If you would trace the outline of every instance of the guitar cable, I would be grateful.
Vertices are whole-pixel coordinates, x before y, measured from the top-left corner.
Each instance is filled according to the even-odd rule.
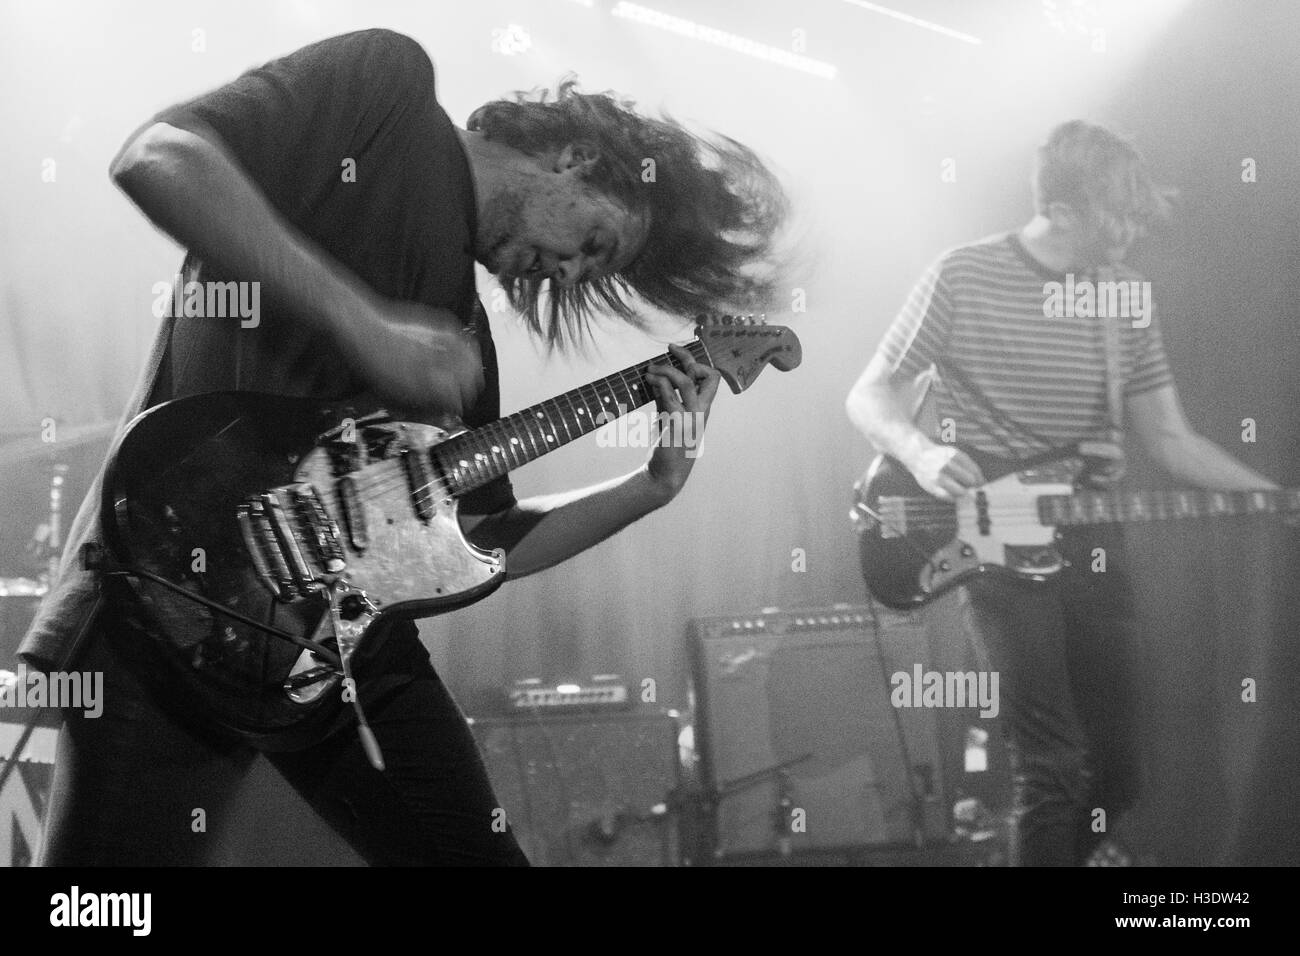
[[[161,576],[139,566],[119,564],[105,554],[101,547],[93,543],[82,545],[82,564],[85,569],[98,571],[106,575],[132,575],[146,579],[198,604],[247,626],[311,652],[337,668],[342,668],[341,657],[319,642],[307,639],[256,620],[217,602],[188,590]]]
[[[97,570],[104,574],[125,575],[132,574],[155,583],[212,610],[273,637],[278,638],[310,652],[339,670],[352,689],[351,701],[358,720],[358,730],[368,761],[381,772],[386,768],[380,747],[361,706],[356,682],[348,660],[342,655],[336,653],[320,642],[307,639],[256,620],[219,603],[192,592],[146,569],[133,565],[121,565],[106,556],[102,548],[92,542],[82,546],[83,566],[88,570]],[[275,602],[270,613],[274,614]]]

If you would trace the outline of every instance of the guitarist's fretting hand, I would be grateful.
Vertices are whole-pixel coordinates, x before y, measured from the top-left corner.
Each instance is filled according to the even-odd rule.
[[[971,458],[955,446],[931,443],[904,463],[918,483],[928,493],[947,502],[967,494],[969,490],[984,484],[985,480],[979,467]]]
[[[722,378],[715,369],[698,363],[685,348],[674,345],[669,350],[682,366],[682,370],[666,365],[651,365],[644,377],[654,387],[657,411],[671,413],[668,418],[669,426],[661,435],[648,465],[649,475],[671,496],[676,495],[686,482],[699,451],[699,444],[710,409]]]

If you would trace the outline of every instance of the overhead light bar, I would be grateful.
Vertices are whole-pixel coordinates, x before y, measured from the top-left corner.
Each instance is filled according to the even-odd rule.
[[[921,27],[951,38],[975,45],[980,45],[983,41],[979,38],[884,6],[864,0],[844,0],[846,2],[867,10],[896,19],[914,26]]]
[[[759,59],[832,80],[837,72],[834,65],[688,20],[629,2],[619,2],[611,10],[611,15],[662,29],[666,31],[728,49]]]

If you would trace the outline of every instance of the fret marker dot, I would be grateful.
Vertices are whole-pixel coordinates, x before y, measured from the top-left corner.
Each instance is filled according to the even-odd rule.
[[[482,461],[486,460],[486,455],[482,453],[476,453],[475,457],[477,461]]]
[[[519,444],[519,440],[516,438],[512,437],[511,439],[510,437],[510,443],[515,445]]]
[[[465,460],[460,460],[459,462],[459,466],[462,467],[467,467],[469,463]]]
[[[580,415],[584,414],[584,409],[580,408],[579,407],[576,411],[577,414]]]
[[[501,447],[493,445],[491,449],[493,454],[499,454],[501,451]]]
[[[554,436],[549,434],[545,436],[547,441],[549,442],[553,442],[554,440]]]
[[[541,412],[537,412],[535,416],[539,419],[543,419],[545,415]]]

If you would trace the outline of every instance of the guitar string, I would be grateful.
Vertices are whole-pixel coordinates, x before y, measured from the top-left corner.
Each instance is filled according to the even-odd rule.
[[[587,383],[548,401],[555,403],[565,398],[572,408],[574,401],[571,395],[576,395],[589,417],[592,412],[587,401],[607,398],[606,393],[617,399],[611,380],[617,377],[631,398],[634,391],[643,385],[645,374],[652,365],[666,363],[680,370],[681,366],[671,353],[664,353],[656,357],[615,373],[597,382]],[[357,492],[374,494],[397,489],[409,483],[409,478],[400,473],[389,475],[382,475],[355,483]],[[437,475],[431,480],[408,491],[414,497],[433,489],[439,500],[444,501],[454,497],[444,475]],[[337,513],[345,510],[342,495],[335,481],[322,490],[313,484],[313,488],[322,501]],[[504,423],[530,410],[525,409],[474,430],[455,437],[451,442]],[[708,355],[703,343],[697,340],[684,346],[697,361],[708,361]],[[566,439],[547,450],[553,450],[591,431],[575,436],[565,424]],[[503,451],[507,472],[530,462],[512,463],[507,453]],[[447,442],[418,450],[424,454],[429,454]],[[560,434],[547,414],[544,420],[554,434]],[[539,448],[530,433],[528,437],[535,451]],[[521,428],[528,417],[511,427]],[[481,463],[496,462],[495,458],[484,458]],[[640,408],[651,402],[651,398],[633,408]],[[399,465],[397,461],[389,460],[392,465]],[[600,401],[596,401],[597,408],[602,408]],[[535,460],[542,455],[537,454],[530,460]],[[545,415],[545,411],[538,411],[538,415]],[[619,418],[628,412],[621,412]],[[475,467],[482,467],[477,461]],[[627,381],[632,377],[632,385]]]
[[[991,518],[1002,520],[1030,517],[1038,519],[1035,523],[1045,527],[1102,524],[1136,523],[1141,521],[1191,519],[1220,516],[1227,517],[1248,517],[1275,514],[1276,512],[1264,511],[1206,514],[1154,514],[1140,518],[1130,518],[1110,517],[1097,519],[1089,515],[1044,516],[1036,509],[990,508],[987,513]],[[902,519],[905,527],[921,530],[943,530],[955,528],[960,523],[955,513],[950,512],[941,516],[931,513],[918,515],[905,509]]]
[[[400,463],[394,460],[383,462],[373,463],[378,465],[393,464],[395,474],[383,474],[356,481],[357,491],[370,493],[382,493],[398,489],[409,481],[400,470]],[[505,445],[495,441],[492,447],[501,447],[502,451],[480,459],[476,458],[467,462],[466,469],[478,469],[490,464],[494,465],[503,460],[508,467],[506,472],[513,470],[541,457],[541,453],[534,454],[529,460],[516,464],[511,461]],[[439,493],[440,499],[453,496],[444,476],[439,476],[410,490],[414,496],[430,489],[436,489]],[[571,441],[590,433],[590,429],[575,436],[569,427],[563,429],[565,436],[562,441],[546,442],[544,446],[549,451],[559,448]],[[596,386],[584,386],[584,390],[589,387],[593,390],[590,395],[580,394],[583,406],[590,415],[590,410],[587,406],[587,399],[599,399],[601,395]],[[547,415],[544,419],[533,419],[544,421],[550,434],[559,435],[559,430]],[[426,454],[439,448],[449,442],[443,442],[418,451]],[[483,430],[476,429],[464,435],[459,435],[448,441],[456,441]],[[628,411],[643,407],[654,399],[648,399]],[[535,452],[537,452],[537,443],[529,436],[529,441],[533,443]],[[483,429],[494,427],[495,422],[482,427]],[[521,449],[525,447],[521,440],[518,445]],[[516,428],[523,428],[522,420]],[[507,420],[500,418],[498,422]],[[574,392],[584,392],[580,389]],[[538,412],[540,416],[545,412]]]
[[[1300,502],[1272,501],[1264,508],[1254,508],[1248,498],[1239,499],[1234,510],[1205,505],[1179,511],[1180,505],[1168,500],[1157,506],[1146,501],[1137,501],[1124,497],[1108,497],[1072,508],[1070,513],[1057,515],[1048,513],[1043,517],[1058,518],[1058,523],[1094,518],[1093,512],[1109,510],[1121,512],[1115,520],[1137,521],[1184,517],[1247,516],[1255,514],[1268,514],[1300,506]],[[907,499],[902,507],[907,514],[922,517],[935,517],[951,515],[956,511],[956,505],[929,502],[921,499]],[[985,510],[989,513],[1009,514],[1026,513],[1043,515],[1043,505],[1010,506],[1002,505],[989,505]],[[1073,496],[1048,495],[1043,497],[1072,500]],[[1143,514],[1131,513],[1138,504],[1142,508]]]
[[[617,377],[631,398],[636,389],[644,385],[646,373],[652,365],[665,363],[672,367],[682,370],[677,358],[669,352],[615,373],[595,383],[588,383],[554,398],[548,401],[557,404],[562,399],[567,400],[571,408],[575,412],[573,395],[578,398],[590,419],[591,410],[588,404],[589,399],[607,399],[610,395],[617,399],[611,379]],[[355,482],[357,492],[378,493],[396,489],[410,482],[410,478],[400,474],[392,474]],[[434,488],[440,501],[447,501],[454,496],[445,475],[436,475],[432,480],[409,490],[414,499],[424,492]],[[330,505],[334,511],[345,511],[342,493],[335,482],[323,489],[317,488],[313,483],[313,489],[325,505]],[[453,441],[484,432],[491,427],[503,427],[509,430],[517,430],[530,419],[524,418],[514,425],[504,425],[512,418],[522,415],[530,409],[525,409],[449,440]],[[683,346],[695,360],[711,364],[707,350],[703,342],[697,339]],[[548,452],[575,439],[561,410],[561,422],[565,427],[565,440],[554,445]],[[505,457],[506,473],[530,462],[512,463],[508,453],[504,451],[497,453]],[[559,431],[543,408],[535,413],[558,435]],[[617,418],[621,418],[629,412],[640,408],[654,400],[652,396],[631,409],[622,410]],[[541,456],[529,429],[526,433],[535,453],[531,461]],[[420,454],[428,455],[447,442],[419,449]],[[475,468],[481,468],[483,463],[496,462],[495,458],[476,458]],[[589,429],[575,437],[582,437],[593,429]],[[629,386],[628,375],[632,376],[633,384]],[[504,447],[494,443],[490,448]],[[609,395],[602,395],[602,384],[605,392]],[[597,408],[601,408],[601,402],[597,401]],[[522,443],[516,442],[522,448]]]
[[[665,355],[649,360],[631,368],[615,373],[607,378],[617,377],[622,380],[623,387],[631,394],[634,388],[640,387],[644,379],[645,371],[652,365],[659,364],[665,360],[676,367],[676,359],[669,352]],[[357,492],[381,493],[399,488],[409,480],[401,473],[390,475],[379,475],[372,478],[356,482]],[[575,394],[581,399],[583,407],[590,417],[591,410],[587,405],[588,399],[598,399],[602,397],[601,386],[596,383],[589,383],[548,401],[555,402],[570,395]],[[443,498],[451,496],[451,491],[441,476],[410,490],[413,495],[417,495],[429,489],[437,487]],[[456,441],[504,422],[529,410],[526,409],[476,429],[449,440]],[[558,442],[547,449],[553,450],[583,435],[574,436],[566,426],[565,431],[567,436],[563,442]],[[472,466],[477,468],[489,462],[496,462],[498,458],[486,457],[480,460],[476,460]],[[554,424],[548,416],[544,419],[552,433],[558,434],[559,429],[554,428]],[[507,471],[520,467],[530,462],[512,464],[506,457],[506,464],[510,466]],[[441,447],[443,443],[420,450],[427,453]],[[634,385],[629,388],[627,379],[628,375],[635,375]],[[640,408],[654,399],[650,398],[633,408]],[[536,415],[545,415],[543,411],[538,411]],[[398,465],[397,461],[389,460],[394,465]],[[607,387],[605,391],[612,392],[612,388]],[[503,456],[507,453],[503,450],[499,455]],[[569,399],[570,406],[573,404],[573,399]],[[700,354],[696,359],[706,357]],[[538,454],[532,460],[542,456]],[[536,445],[534,441],[534,451],[536,451]],[[590,434],[589,431],[582,434]],[[384,464],[384,461],[376,464]],[[601,404],[597,403],[598,409]],[[566,414],[560,411],[561,415]]]

